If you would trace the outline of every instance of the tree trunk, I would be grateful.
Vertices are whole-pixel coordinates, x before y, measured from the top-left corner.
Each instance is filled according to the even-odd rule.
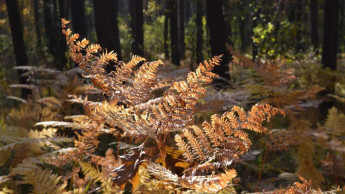
[[[143,1],[141,0],[130,0],[130,6],[131,21],[132,35],[134,40],[132,44],[133,53],[138,55],[143,56],[144,54],[144,40],[143,21],[144,23],[143,16]]]
[[[247,34],[246,33],[246,24],[248,23],[247,18],[248,17],[241,18],[243,17],[239,17],[239,28],[241,43],[240,49],[242,53],[245,53],[247,44],[246,39]],[[239,8],[240,12],[244,14],[245,12],[245,6],[243,1],[240,1],[239,4]]]
[[[179,41],[180,48],[179,46],[180,52],[180,54],[181,58],[185,58],[185,34],[184,19],[184,5],[185,1],[184,0],[180,0],[178,1],[179,21]]]
[[[170,33],[171,49],[171,53],[172,63],[179,66],[180,64],[180,60],[179,41],[178,20],[178,10],[177,0],[169,0],[168,6],[169,8],[170,27]]]
[[[305,50],[304,49],[304,48],[302,40],[303,20],[303,15],[304,11],[303,10],[304,4],[304,0],[298,0],[296,4],[296,18],[295,25],[297,26],[296,39],[296,52],[299,53]]]
[[[35,30],[37,41],[37,46],[40,47],[41,47],[41,39],[40,22],[40,18],[38,8],[39,10],[38,0],[34,0],[33,2],[34,10],[34,16]]]
[[[86,21],[85,12],[85,7],[84,0],[71,0],[70,2],[72,18],[72,24],[74,32],[80,34],[80,37],[86,37],[87,33]]]
[[[45,34],[48,39],[48,48],[51,54],[52,53],[54,55],[56,47],[55,49],[55,46],[57,41],[56,39],[57,37],[55,36],[54,23],[52,16],[52,9],[51,11],[52,4],[50,0],[44,0],[43,2],[44,14],[44,18]]]
[[[211,52],[212,56],[219,55],[223,55],[221,64],[220,65],[215,67],[214,72],[216,73],[226,80],[229,81],[230,77],[228,64],[231,57],[226,48],[226,35],[225,24],[222,9],[222,0],[207,0],[207,19],[210,35],[210,40]],[[214,82],[216,85],[223,84],[225,83],[220,80],[217,80]]]
[[[202,22],[203,10],[203,2],[202,0],[198,0],[196,3],[197,8],[196,13],[196,62],[199,63],[203,61],[203,26]]]
[[[55,19],[59,20],[58,21],[58,26],[56,26],[56,35],[58,38],[58,43],[57,47],[56,60],[58,65],[58,69],[60,70],[64,70],[62,69],[66,67],[65,66],[67,62],[67,60],[65,56],[66,50],[66,45],[67,47],[66,41],[64,35],[60,32],[62,31],[61,26],[61,18],[66,18],[67,16],[66,5],[66,1],[64,0],[59,0],[59,17]]]
[[[310,22],[311,30],[311,41],[312,45],[317,53],[318,51],[319,45],[319,41],[318,24],[318,0],[310,0],[310,10],[311,24]]]
[[[13,47],[14,47],[14,52],[17,66],[27,66],[28,62],[24,43],[23,32],[23,28],[18,7],[18,3],[17,0],[6,0],[7,13],[8,13],[9,20],[11,31]],[[22,84],[28,84],[26,77],[22,77],[21,75],[27,71],[19,70],[17,71],[19,78],[19,83]],[[30,94],[31,96],[31,90],[22,88],[21,93],[21,98],[26,99],[27,99]]]
[[[168,39],[169,37],[168,38],[169,24],[169,14],[167,9],[168,9],[167,5],[165,8],[164,29],[164,50],[165,58],[168,59],[170,58],[169,53]]]
[[[118,13],[117,6],[117,0],[94,0],[94,9],[95,19],[96,31],[98,42],[102,47],[105,51],[106,48],[109,52],[110,51],[114,50],[117,54],[119,60],[121,60],[121,52],[119,35],[119,31],[117,17]]]
[[[337,56],[338,42],[339,8],[339,0],[325,0],[324,11],[324,30],[323,41],[322,56],[322,60],[323,68],[328,68],[332,70],[337,70]],[[335,103],[334,98],[325,100],[319,104],[319,110],[322,115],[326,115],[329,108],[331,108]],[[330,79],[332,80],[327,80],[326,89],[319,94],[323,95],[329,94],[335,92],[335,78]]]
[[[253,19],[252,24],[252,36],[254,36],[254,30],[257,26],[258,21],[260,13],[260,9],[256,10],[255,9],[253,15],[255,19]],[[258,55],[258,47],[254,41],[252,37],[252,61],[254,61],[255,62]]]
[[[324,15],[325,13],[324,26],[323,46],[322,55],[322,59],[323,67],[325,68],[329,68],[333,70],[336,70],[337,64],[337,60],[338,38],[338,32],[339,10],[339,0],[326,0],[325,2]]]
[[[339,30],[339,38],[338,42],[339,46],[337,47],[339,47],[338,52],[344,52],[344,50],[345,44],[344,46],[345,40],[344,38],[345,34],[345,1],[343,0],[341,0],[340,3],[340,13]]]

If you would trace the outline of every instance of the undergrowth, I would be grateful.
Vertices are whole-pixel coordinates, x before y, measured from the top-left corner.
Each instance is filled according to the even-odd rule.
[[[260,182],[267,183],[266,177],[274,174],[283,179],[285,171],[293,172],[294,177],[287,185],[285,189],[272,190],[273,193],[293,193],[320,192],[319,188],[325,180],[325,174],[333,175],[345,171],[343,167],[344,153],[343,129],[341,124],[345,116],[335,108],[330,109],[325,123],[313,124],[301,116],[305,110],[313,108],[320,102],[316,94],[326,87],[310,76],[303,79],[295,79],[306,69],[287,66],[285,62],[280,60],[255,63],[230,48],[235,60],[230,66],[233,77],[231,90],[215,91],[209,84],[219,76],[212,72],[213,68],[220,63],[222,56],[216,56],[199,64],[195,71],[187,73],[182,69],[172,69],[161,60],[147,62],[145,58],[134,55],[129,62],[118,61],[116,53],[105,51],[97,44],[90,44],[88,40],[80,38],[67,27],[69,21],[62,19],[62,32],[65,36],[69,49],[69,55],[82,71],[74,70],[59,74],[53,81],[63,80],[57,87],[45,92],[40,84],[44,78],[36,79],[36,86],[29,86],[34,90],[31,102],[13,96],[9,97],[22,103],[17,110],[7,110],[7,116],[1,114],[0,131],[0,187],[3,193],[19,193],[28,189],[34,193],[120,193],[124,191],[131,191],[135,193],[159,192],[233,192],[244,190],[257,191],[268,190]],[[281,168],[275,166],[285,158],[276,154],[285,150],[294,155],[296,168],[287,165]],[[255,180],[254,185],[245,182],[245,171],[254,171]],[[316,147],[322,147],[325,152],[314,163]],[[48,72],[44,67],[40,69],[30,69],[37,75],[37,71]],[[28,86],[11,85],[14,89]],[[343,99],[342,95],[335,95],[334,98]],[[334,191],[338,188],[326,187],[326,189]],[[323,166],[324,172],[319,171],[319,165]],[[26,126],[33,126],[29,131]],[[321,71],[315,67],[313,71]],[[78,74],[75,79],[72,75]]]

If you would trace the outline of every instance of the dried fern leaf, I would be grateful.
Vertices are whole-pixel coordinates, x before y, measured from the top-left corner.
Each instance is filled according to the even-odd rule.
[[[244,129],[251,130],[260,133],[268,133],[268,129],[262,125],[265,119],[268,123],[273,116],[279,113],[284,114],[281,110],[272,107],[266,104],[258,104],[253,106],[251,110],[247,113],[240,107],[235,106],[230,112],[225,112],[221,117],[217,115],[211,116],[211,123],[204,121],[202,124],[203,130],[196,126],[191,126],[195,134],[191,133],[188,129],[184,129],[183,133],[186,141],[180,136],[176,134],[175,140],[179,149],[185,153],[184,156],[189,161],[205,161],[205,159],[215,158],[224,162],[229,162],[243,154],[249,150],[252,144],[252,143]]]

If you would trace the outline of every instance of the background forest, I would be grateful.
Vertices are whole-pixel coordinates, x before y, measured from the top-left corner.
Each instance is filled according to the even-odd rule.
[[[0,0],[0,193],[203,193],[252,193],[256,192],[275,193],[342,193],[345,189],[345,66],[344,60],[345,42],[345,0]]]

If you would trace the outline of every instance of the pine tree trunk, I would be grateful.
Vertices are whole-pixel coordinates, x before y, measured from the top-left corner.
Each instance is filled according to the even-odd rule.
[[[85,7],[84,0],[71,0],[70,2],[72,17],[72,24],[74,32],[80,34],[80,37],[86,37],[87,33],[86,21],[85,12]]]
[[[25,47],[23,35],[23,28],[18,7],[18,3],[17,0],[6,0],[7,13],[8,13],[9,20],[11,31],[13,47],[14,47],[14,52],[17,66],[27,66],[28,62]],[[19,70],[17,71],[19,78],[19,83],[22,84],[28,84],[26,77],[20,76],[27,71]],[[21,98],[26,99],[27,99],[30,94],[31,96],[31,90],[22,88],[21,93]]]
[[[40,0],[35,0],[33,1],[34,11],[34,16],[35,30],[37,41],[37,46],[40,47],[41,47],[41,35],[40,26],[40,22],[39,9],[38,11],[39,7],[38,2]]]
[[[325,13],[324,26],[323,46],[322,55],[322,59],[323,67],[325,68],[329,68],[333,70],[336,70],[337,66],[337,60],[338,38],[338,33],[339,11],[339,0],[326,0],[328,1],[325,1],[324,15]]]
[[[62,69],[66,67],[65,66],[67,62],[67,60],[65,56],[66,50],[67,49],[66,46],[67,46],[66,41],[64,35],[60,32],[62,31],[61,26],[61,18],[66,18],[67,16],[66,4],[66,0],[59,0],[59,17],[55,19],[59,20],[58,21],[58,25],[56,27],[56,35],[58,38],[57,52],[56,55],[57,57],[55,58],[57,62],[59,71],[60,70],[64,70]]]
[[[167,5],[165,9],[164,28],[164,49],[165,59],[170,59],[169,52],[168,40],[169,24],[169,14],[167,9],[168,9]]]
[[[221,76],[225,80],[229,81],[230,77],[228,64],[231,57],[226,48],[226,35],[225,24],[222,9],[222,0],[207,0],[207,20],[210,34],[210,38],[211,52],[212,56],[219,55],[223,55],[221,65],[215,67],[214,72]],[[218,85],[226,83],[220,80],[217,80],[213,83],[215,83],[217,87]]]
[[[303,15],[304,11],[303,10],[304,4],[304,0],[298,0],[296,4],[296,18],[295,25],[297,26],[296,39],[296,52],[299,53],[305,50],[304,49],[304,48],[302,40],[303,20]]]
[[[345,34],[345,1],[343,0],[341,0],[340,3],[340,13],[339,30],[339,38],[338,42],[339,46],[338,52],[344,52],[344,48],[345,44],[344,46],[345,40],[344,38]]]
[[[179,66],[180,64],[180,59],[179,40],[178,21],[178,7],[177,0],[169,0],[169,9],[170,27],[170,33],[171,49],[171,53],[172,63]]]
[[[118,13],[117,6],[117,0],[94,0],[94,8],[95,20],[96,30],[98,42],[102,47],[103,49],[107,49],[108,51],[112,51],[112,50],[117,53],[118,59],[121,60],[121,52],[119,35],[119,31],[117,17]]]
[[[185,58],[185,34],[184,19],[184,5],[185,1],[183,0],[179,0],[178,3],[179,9],[178,7],[179,15],[179,36],[180,54],[181,58]]]
[[[324,11],[324,30],[323,41],[322,56],[322,60],[323,68],[328,68],[332,70],[337,70],[337,56],[338,42],[339,8],[339,0],[325,0]],[[325,100],[319,104],[319,110],[322,115],[326,115],[329,108],[331,108],[335,103],[334,98]],[[319,94],[326,95],[335,92],[335,78],[330,79],[332,80],[327,80],[326,89]]]
[[[254,14],[253,12],[254,17],[252,17],[257,19],[253,19],[252,24],[252,36],[256,35],[254,34],[254,30],[257,26],[258,20],[258,18],[260,14],[260,9],[256,10],[254,10]],[[258,47],[252,38],[252,60],[255,62],[258,55]]]
[[[203,61],[203,26],[202,22],[203,10],[203,2],[202,0],[198,0],[196,3],[197,8],[196,13],[196,50],[196,62],[199,63]]]
[[[55,36],[54,23],[52,15],[52,9],[51,11],[52,4],[50,0],[44,0],[43,2],[44,14],[44,18],[45,36],[47,37],[48,41],[48,48],[51,54],[57,53],[55,51],[56,48],[55,47],[57,41],[56,39],[57,37]]]
[[[144,23],[143,14],[143,1],[141,0],[130,0],[130,6],[131,21],[132,35],[134,40],[132,44],[133,53],[138,55],[143,56],[144,54],[144,40],[143,21]]]
[[[310,0],[310,14],[311,24],[310,22],[311,30],[311,42],[316,52],[318,51],[319,45],[319,41],[318,24],[318,0]]]

